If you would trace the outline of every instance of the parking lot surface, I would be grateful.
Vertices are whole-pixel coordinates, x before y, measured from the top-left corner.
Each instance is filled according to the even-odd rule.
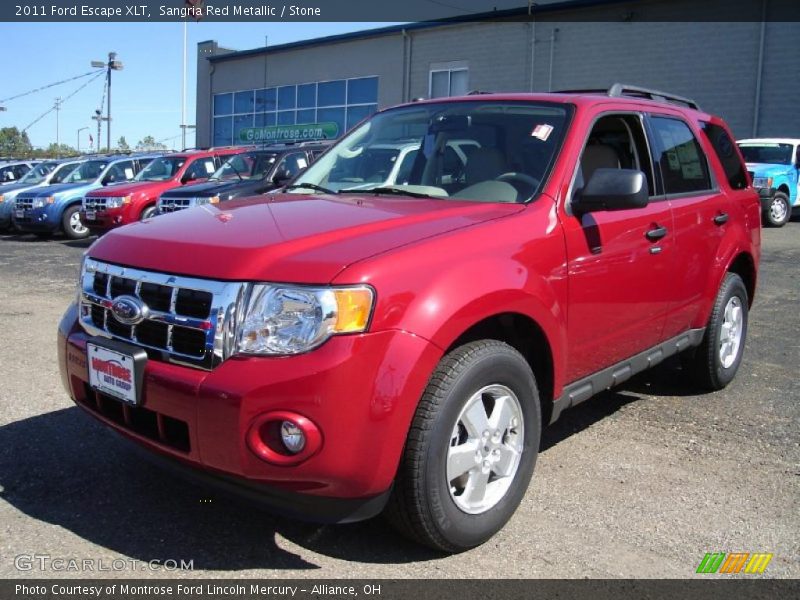
[[[381,520],[344,526],[320,526],[281,519],[173,478],[145,462],[123,441],[74,407],[61,386],[56,359],[56,326],[67,304],[75,297],[78,262],[88,243],[0,234],[0,547],[0,577],[204,577],[425,578],[696,577],[695,570],[706,552],[769,552],[775,555],[763,576],[800,578],[800,388],[795,377],[800,358],[800,222],[796,219],[781,229],[764,229],[760,279],[742,368],[734,382],[722,392],[699,395],[685,380],[677,361],[666,363],[567,412],[544,435],[533,482],[519,510],[505,529],[483,546],[460,555],[443,556],[406,541]],[[33,555],[93,562],[95,571],[56,571],[25,559]],[[190,561],[194,570],[169,571],[132,561]]]

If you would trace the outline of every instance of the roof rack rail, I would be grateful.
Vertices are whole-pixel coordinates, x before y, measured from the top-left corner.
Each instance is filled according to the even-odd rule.
[[[479,89],[475,89],[470,91],[465,95],[469,96],[476,95],[485,95],[494,93],[495,92],[481,90]]]
[[[607,94],[611,97],[620,97],[624,95],[631,96],[642,96],[651,100],[662,101],[683,104],[692,109],[699,110],[700,108],[697,102],[688,98],[663,92],[658,90],[619,83],[615,83],[609,89]]]
[[[577,94],[602,94],[612,97],[621,97],[625,96],[632,97],[644,98],[657,101],[680,104],[696,110],[701,110],[697,102],[688,98],[648,88],[626,84],[618,83],[614,83],[609,89],[580,89],[560,90],[554,93]]]

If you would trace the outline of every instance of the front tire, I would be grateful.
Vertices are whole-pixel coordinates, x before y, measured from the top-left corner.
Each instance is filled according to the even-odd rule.
[[[541,424],[539,397],[534,375],[524,357],[511,346],[497,340],[481,340],[459,347],[444,357],[433,374],[420,402],[413,420],[387,512],[389,519],[400,532],[432,548],[446,552],[459,552],[482,544],[502,528],[511,517],[522,500],[532,475],[539,447]]]
[[[785,193],[778,191],[774,195],[770,205],[765,212],[765,219],[768,225],[772,227],[782,227],[791,219],[791,208],[788,197]]]
[[[688,357],[684,364],[689,370],[696,383],[705,389],[713,391],[723,389],[733,380],[742,360],[748,325],[748,293],[740,275],[728,272],[720,288],[702,342],[693,355]]]
[[[71,240],[84,239],[90,235],[90,230],[82,222],[80,218],[80,205],[73,205],[65,210],[62,220],[62,228],[66,237]]]
[[[156,213],[156,205],[150,205],[143,210],[140,216],[140,220],[143,220],[154,217]]]

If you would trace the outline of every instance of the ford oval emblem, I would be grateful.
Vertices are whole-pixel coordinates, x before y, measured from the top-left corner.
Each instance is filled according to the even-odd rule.
[[[111,308],[111,312],[115,319],[121,323],[127,325],[135,325],[140,323],[147,318],[149,311],[148,307],[139,299],[133,296],[123,295],[114,299]]]

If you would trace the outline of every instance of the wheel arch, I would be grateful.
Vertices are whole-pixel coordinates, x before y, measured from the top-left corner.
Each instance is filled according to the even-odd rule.
[[[748,305],[752,308],[756,287],[756,270],[754,261],[752,255],[747,252],[741,252],[733,258],[725,272],[735,273],[741,277],[747,290],[748,296]]]
[[[540,397],[542,423],[549,423],[554,397],[554,360],[551,344],[543,328],[532,318],[528,315],[517,312],[505,312],[488,316],[474,323],[455,338],[445,350],[445,354],[465,344],[482,339],[490,339],[505,342],[520,352],[534,373]]]

